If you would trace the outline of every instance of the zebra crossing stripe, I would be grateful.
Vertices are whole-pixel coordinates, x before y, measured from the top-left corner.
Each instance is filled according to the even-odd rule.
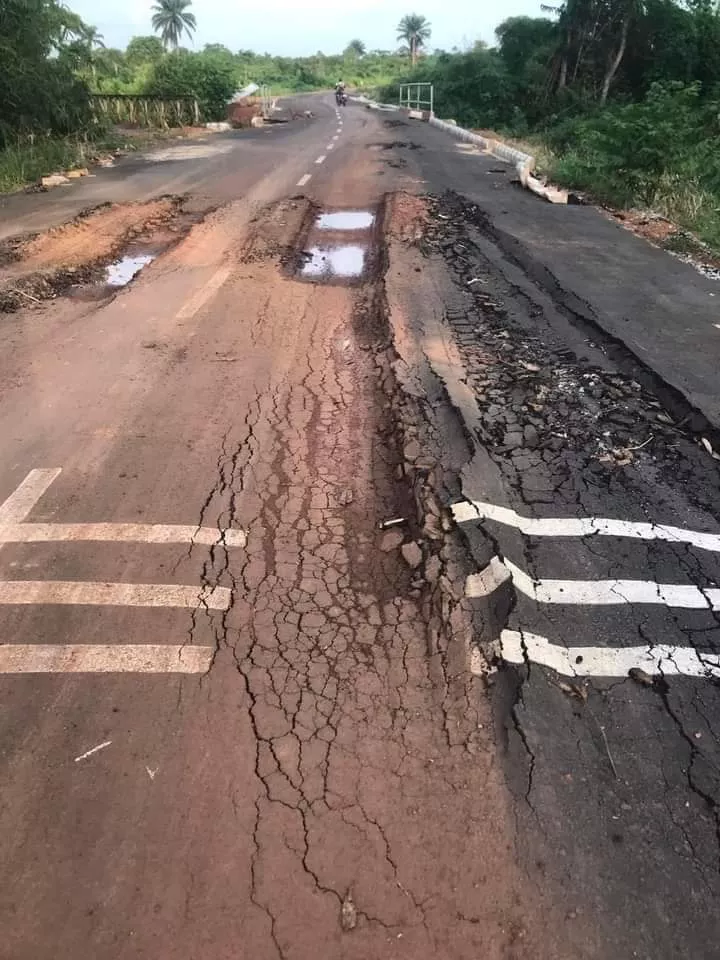
[[[564,538],[568,537],[609,536],[621,537],[648,541],[657,540],[690,545],[710,552],[720,552],[720,535],[668,525],[597,517],[571,518],[534,518],[524,517],[512,509],[478,501],[464,501],[453,505],[452,510],[455,521],[461,523],[476,520],[490,520],[514,528],[527,536]]]
[[[701,678],[720,678],[720,656],[698,652],[692,647],[664,645],[621,647],[568,647],[553,643],[546,638],[530,632],[506,630],[501,633],[501,649],[503,658],[509,663],[520,664],[530,661],[553,669],[559,674],[570,677],[603,677],[612,678],[628,676],[631,670],[641,670],[651,676],[675,676],[680,675]]]

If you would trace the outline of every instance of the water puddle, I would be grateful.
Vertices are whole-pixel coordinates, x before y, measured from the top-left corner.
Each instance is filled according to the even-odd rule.
[[[375,221],[375,217],[370,211],[340,211],[342,212],[330,213],[321,215],[317,220],[316,225],[318,229],[323,230],[354,231],[359,230],[366,230],[372,227]]]
[[[357,278],[361,276],[365,267],[366,251],[365,247],[348,245],[335,247],[313,247],[304,255],[308,258],[301,269],[301,276],[309,278],[320,278],[328,280],[335,278]]]
[[[105,283],[109,286],[114,287],[121,287],[127,285],[143,268],[151,263],[156,258],[152,255],[146,253],[145,255],[127,256],[109,265],[106,269]]]
[[[304,247],[300,260],[296,262],[297,275],[301,279],[317,283],[348,285],[366,278],[372,273],[377,265],[377,243],[376,230],[378,223],[378,215],[375,209],[336,209],[317,212],[303,241]]]

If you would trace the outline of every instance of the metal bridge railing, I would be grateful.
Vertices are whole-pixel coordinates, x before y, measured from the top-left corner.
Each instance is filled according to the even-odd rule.
[[[399,103],[400,107],[410,110],[425,111],[429,111],[430,115],[434,116],[434,84],[426,82],[421,83],[410,83],[400,85],[399,98]]]

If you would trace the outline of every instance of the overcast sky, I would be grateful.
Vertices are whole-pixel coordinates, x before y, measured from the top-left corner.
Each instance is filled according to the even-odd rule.
[[[321,50],[325,53],[338,53],[355,37],[362,39],[370,49],[392,49],[396,47],[396,25],[404,14],[416,12],[426,16],[432,24],[431,46],[447,49],[470,46],[476,39],[494,42],[494,28],[507,17],[521,14],[540,15],[540,0],[505,0],[502,4],[476,0],[304,0],[264,0],[260,3],[243,4],[242,0],[197,0],[193,8],[198,21],[194,47],[199,50],[206,43],[221,42],[232,50],[247,49],[281,55],[307,55]],[[124,47],[131,36],[151,33],[151,0],[65,0],[66,4],[89,23],[98,27],[107,46]]]

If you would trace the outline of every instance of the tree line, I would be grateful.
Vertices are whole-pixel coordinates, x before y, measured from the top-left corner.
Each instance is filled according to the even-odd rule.
[[[361,39],[351,40],[341,54],[290,58],[244,50],[233,52],[221,44],[208,44],[198,53],[182,48],[184,38],[192,39],[198,25],[190,0],[157,0],[152,9],[152,25],[157,35],[134,37],[124,50],[108,47],[99,31],[66,8],[60,0],[0,0],[0,148],[31,136],[64,136],[74,133],[92,134],[91,94],[155,95],[169,98],[192,97],[199,101],[204,120],[224,119],[227,103],[238,89],[250,82],[269,85],[276,93],[331,88],[341,79],[350,85],[371,88],[386,84],[416,61],[431,31],[425,18],[415,14],[407,15],[397,27],[400,50],[368,50]]]
[[[551,152],[554,177],[615,203],[647,203],[698,226],[704,236],[720,238],[720,8],[715,0],[566,0],[541,8],[537,17],[513,17],[500,24],[494,48],[479,42],[464,51],[430,51],[431,25],[423,15],[410,13],[397,24],[398,49],[368,50],[361,38],[352,39],[341,54],[290,58],[210,44],[195,54],[181,47],[185,37],[193,37],[197,24],[190,0],[156,0],[151,21],[157,35],[132,38],[124,51],[105,47],[104,38],[57,0],[0,0],[0,146],[15,143],[20,138],[92,131],[89,93],[194,97],[200,102],[204,119],[221,119],[234,92],[248,83],[268,84],[276,93],[331,88],[339,79],[394,100],[399,81],[433,81],[437,113],[465,124],[541,140]]]
[[[476,128],[492,129],[532,141],[533,152],[546,152],[548,169],[555,179],[615,205],[646,205],[699,232],[706,239],[720,247],[720,7],[716,0],[566,0],[558,6],[544,6],[539,17],[512,17],[497,27],[495,48],[478,43],[473,49],[452,53],[436,51],[404,73],[401,80],[434,82],[437,114]],[[381,91],[384,98],[396,96],[395,83]]]

